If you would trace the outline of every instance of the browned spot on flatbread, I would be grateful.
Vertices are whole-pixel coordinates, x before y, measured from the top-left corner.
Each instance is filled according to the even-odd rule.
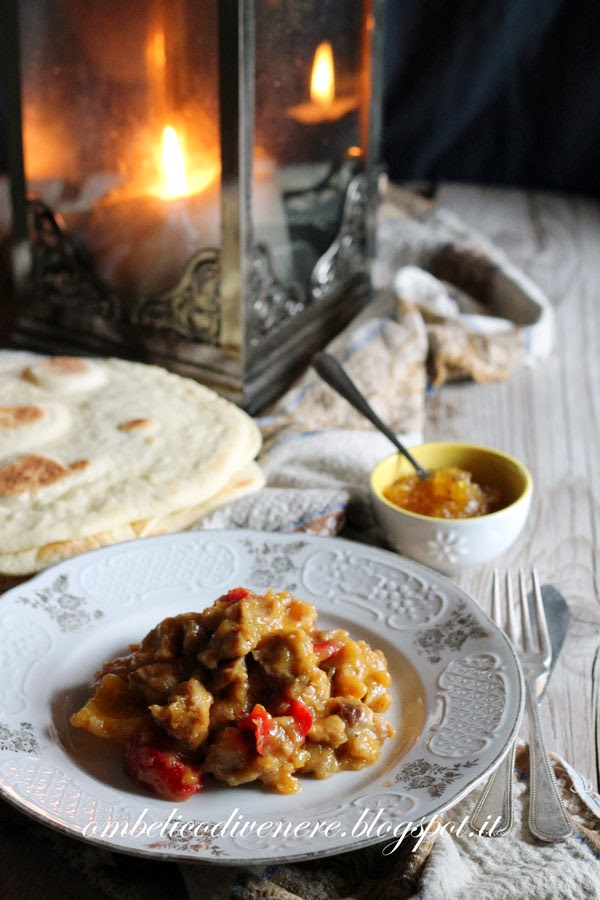
[[[0,428],[7,429],[17,428],[24,425],[37,421],[45,416],[42,408],[32,405],[25,405],[23,406],[0,406]]]
[[[84,359],[75,357],[58,356],[50,359],[40,364],[39,368],[45,372],[52,374],[63,375],[78,374],[87,371],[88,365]]]
[[[121,423],[117,426],[119,430],[126,431],[132,431],[149,428],[155,425],[155,420],[148,418],[138,418],[130,420]]]
[[[90,461],[86,459],[81,459],[76,461],[75,461],[68,467],[68,471],[72,472],[77,471],[84,469],[89,465],[90,465]]]
[[[84,468],[89,464],[89,460],[78,460],[68,467],[47,457],[36,455],[24,455],[0,467],[0,494],[12,496],[33,492],[62,480],[74,471]]]
[[[36,371],[29,367],[25,368],[21,373],[21,378],[31,383],[38,384],[38,379],[35,372],[42,372],[51,375],[65,376],[81,374],[88,371],[88,364],[85,359],[74,357],[54,357],[36,365]]]

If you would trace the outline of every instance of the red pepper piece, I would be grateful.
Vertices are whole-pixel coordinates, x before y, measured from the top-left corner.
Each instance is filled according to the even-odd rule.
[[[317,657],[319,663],[324,661],[336,655],[344,648],[344,644],[342,641],[335,639],[331,639],[331,640],[319,642],[313,642],[313,651]]]
[[[259,755],[263,755],[267,752],[270,741],[276,730],[277,726],[273,718],[267,710],[260,704],[256,704],[248,717],[238,720],[236,724],[239,729],[246,730],[250,730],[254,733],[256,744],[256,750]]]
[[[313,715],[309,708],[299,699],[293,698],[282,702],[282,708],[284,711],[282,715],[286,714],[292,716],[299,732],[302,738],[305,738],[313,724]]]
[[[237,602],[245,598],[251,594],[250,590],[242,587],[238,587],[230,590],[225,594],[218,598],[217,602],[229,604]]]
[[[132,779],[164,799],[176,801],[186,799],[200,790],[203,786],[202,775],[199,769],[188,761],[178,752],[168,748],[160,736],[141,730],[133,734],[125,748],[125,765],[128,773]]]

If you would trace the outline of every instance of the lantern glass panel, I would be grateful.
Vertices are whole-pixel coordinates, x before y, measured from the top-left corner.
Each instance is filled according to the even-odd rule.
[[[277,394],[312,353],[343,327],[368,298],[379,96],[373,65],[377,54],[376,28],[383,0],[123,0],[117,5],[100,0],[7,0],[19,14],[21,77],[13,96],[13,119],[23,123],[14,145],[13,200],[15,212],[15,278],[21,302],[13,341],[39,351],[107,353],[155,362],[205,381],[253,410]]]
[[[279,229],[277,221],[271,222],[271,235],[260,220],[255,222],[255,237],[259,242],[264,240],[271,246],[275,275],[285,281],[295,281],[306,295],[310,295],[310,280],[315,264],[337,236],[341,223],[344,193],[352,176],[364,162],[363,126],[365,119],[365,98],[364,89],[366,4],[360,0],[282,0],[275,3],[264,0],[256,4],[256,109],[255,142],[256,146],[254,214],[260,216],[261,172],[274,173],[285,225]]]
[[[133,301],[174,287],[188,259],[199,247],[220,245],[220,160],[216,0],[202,0],[202,28],[199,5],[182,0],[136,0],[110,5],[100,0],[70,0],[60,3],[25,0],[21,13],[24,67],[23,134],[27,183],[31,192],[40,195],[62,218],[70,235],[88,250],[95,274],[112,290]]]

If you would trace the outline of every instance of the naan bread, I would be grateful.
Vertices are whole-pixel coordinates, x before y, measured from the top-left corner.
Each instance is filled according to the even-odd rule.
[[[264,486],[265,480],[262,471],[256,463],[251,462],[218,494],[206,502],[171,513],[165,516],[142,520],[118,527],[112,530],[85,537],[56,542],[11,553],[0,553],[0,573],[5,576],[15,577],[29,575],[70,558],[78,554],[123,541],[132,540],[136,538],[170,533],[188,528],[210,513],[229,502],[256,491]]]
[[[146,533],[183,527],[196,507],[202,507],[229,490],[260,449],[261,439],[257,426],[248,415],[207,388],[158,367],[116,359],[50,358],[4,353],[0,362],[0,559],[6,560],[23,551],[40,553],[46,546],[66,542],[103,544],[134,537],[139,526]],[[255,472],[249,484],[262,486]]]

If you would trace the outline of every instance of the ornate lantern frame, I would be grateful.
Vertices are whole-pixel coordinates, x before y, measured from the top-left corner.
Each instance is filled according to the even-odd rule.
[[[10,343],[34,350],[119,356],[157,363],[206,383],[254,413],[279,394],[310,356],[345,325],[370,298],[370,265],[374,250],[381,124],[383,0],[175,0],[186,30],[212,8],[217,67],[219,177],[218,198],[219,238],[215,245],[196,245],[172,284],[131,294],[99,273],[97,259],[77,229],[66,225],[61,211],[36,186],[29,168],[27,107],[31,68],[50,61],[53,50],[32,62],[29,37],[31,0],[3,0],[5,80],[8,110],[12,216],[12,267],[16,298],[16,325]],[[293,121],[282,106],[273,114],[273,97],[306,70],[316,39],[344,35],[352,57],[348,67],[356,104],[338,117],[325,114]],[[269,129],[280,147],[275,166],[256,176],[261,163],[257,134]],[[146,208],[132,206],[127,221],[133,229]],[[81,146],[97,133],[93,125],[75,136]],[[142,0],[153,13],[168,6],[167,0]],[[51,32],[52,10],[38,24]],[[63,0],[62,7],[82,8],[82,0]],[[263,235],[260,217],[275,221]],[[63,67],[77,71],[78,61],[70,60]],[[164,256],[177,242],[161,246]],[[54,7],[52,0],[43,0],[40,7]],[[280,63],[275,59],[280,43],[283,48]],[[295,47],[293,60],[283,51]],[[47,47],[52,47],[52,34],[45,37]],[[292,146],[291,165],[284,158]]]

